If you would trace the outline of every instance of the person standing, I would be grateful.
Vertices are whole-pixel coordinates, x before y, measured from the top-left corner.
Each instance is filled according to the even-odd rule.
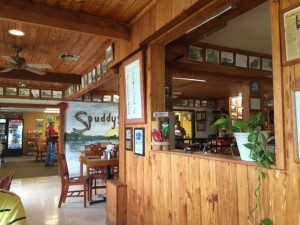
[[[183,140],[186,134],[185,128],[181,127],[181,122],[179,121],[177,121],[175,125],[175,148],[182,149],[184,146],[184,140]]]
[[[0,205],[0,224],[7,225],[7,224],[18,225],[26,225],[26,217],[24,207],[21,200],[19,196],[12,192],[7,190],[1,189],[0,190],[0,200],[1,198]]]
[[[50,166],[52,167],[56,166],[55,162],[56,156],[56,144],[58,137],[59,137],[57,132],[55,131],[54,126],[55,124],[52,120],[49,124],[49,125],[46,130],[47,142],[47,152],[45,164],[46,167]]]

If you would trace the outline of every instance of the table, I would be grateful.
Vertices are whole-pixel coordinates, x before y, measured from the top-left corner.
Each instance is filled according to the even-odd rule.
[[[94,156],[89,156],[87,157],[79,157],[80,163],[80,174],[82,177],[83,173],[83,164],[86,165],[87,169],[87,174],[89,177],[90,173],[90,168],[93,167],[98,167],[105,166],[107,167],[106,171],[106,175],[107,179],[111,179],[112,177],[110,173],[110,166],[118,166],[119,162],[119,158],[103,159],[100,158],[102,157]]]
[[[106,178],[108,179],[112,179],[113,177],[110,173],[110,166],[118,166],[119,162],[119,159],[117,158],[105,159],[101,159],[101,157],[95,156],[89,156],[85,157],[79,157],[80,163],[80,174],[82,177],[83,173],[83,164],[85,164],[87,168],[87,174],[89,177],[90,173],[90,168],[93,167],[97,167],[106,166]],[[90,201],[90,205],[97,203],[106,202],[106,197],[101,195],[100,196],[104,199],[98,200]]]

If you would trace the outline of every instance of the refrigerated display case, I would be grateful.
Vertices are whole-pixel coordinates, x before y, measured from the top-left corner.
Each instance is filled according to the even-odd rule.
[[[23,130],[24,124],[23,126],[24,121],[20,119],[8,119],[8,129],[7,148],[7,155],[10,156],[21,156],[23,153]]]

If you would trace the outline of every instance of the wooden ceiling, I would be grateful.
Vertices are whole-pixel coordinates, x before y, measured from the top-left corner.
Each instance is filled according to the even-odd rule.
[[[125,1],[121,0],[103,0],[99,1],[81,0],[36,0],[26,1],[16,0],[12,1],[0,0],[0,55],[9,56],[13,56],[16,54],[13,50],[13,46],[19,46],[24,49],[19,55],[26,59],[26,63],[45,64],[50,64],[52,69],[44,70],[48,75],[40,76],[24,70],[16,70],[6,73],[0,73],[0,86],[16,86],[19,81],[24,81],[27,87],[44,89],[65,90],[72,84],[81,82],[80,77],[88,72],[102,61],[105,57],[105,50],[110,43],[117,39],[129,40],[130,34],[130,24],[145,8],[156,1],[148,0]],[[118,78],[117,74],[113,74],[110,78],[110,82],[105,82],[97,88],[97,91],[107,91],[118,93]],[[80,56],[79,61],[69,61],[58,58],[61,53],[75,54]],[[7,32],[11,29],[20,29],[26,34],[21,37],[16,37]],[[8,62],[1,58],[0,63],[1,70],[11,66]]]
[[[101,62],[105,57],[105,49],[116,39],[130,40],[130,25],[146,12],[148,8],[152,7],[158,0],[132,0],[128,1],[120,0],[18,0],[12,1],[0,0],[0,55],[14,56],[13,45],[21,46],[24,50],[19,54],[26,59],[27,63],[46,63],[52,66],[52,70],[43,70],[48,73],[43,77],[23,70],[17,70],[7,73],[0,73],[0,86],[16,86],[20,80],[25,82],[28,88],[66,90],[71,84],[80,83],[80,78]],[[174,45],[190,44],[195,41],[195,36],[199,36],[199,32],[193,32],[187,36],[179,38],[167,47],[166,56],[166,66],[173,74],[182,76],[193,77],[200,75],[209,81],[209,85],[186,81],[173,81],[173,91],[181,91],[186,97],[205,98],[216,98],[237,95],[241,90],[239,84],[247,78],[271,75],[271,73],[240,70],[236,68],[227,68],[202,64],[201,68],[197,64],[178,59],[185,50],[178,52],[174,51]],[[102,82],[94,91],[118,93],[118,74],[114,73],[108,80]],[[61,53],[80,55],[80,59],[76,61],[63,60],[58,58]],[[12,36],[8,33],[8,29],[20,29],[25,32],[25,36],[21,37]],[[11,65],[0,57],[0,69],[7,68]],[[207,29],[218,26],[217,22],[212,21]],[[255,0],[257,6],[265,0]],[[242,12],[250,9],[243,7]],[[201,27],[200,32],[207,32]]]

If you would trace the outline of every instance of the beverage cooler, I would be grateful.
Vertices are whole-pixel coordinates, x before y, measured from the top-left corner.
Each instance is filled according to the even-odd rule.
[[[24,121],[20,119],[8,119],[7,138],[7,147],[6,145],[7,152],[7,156],[21,156],[23,153],[23,133]]]

